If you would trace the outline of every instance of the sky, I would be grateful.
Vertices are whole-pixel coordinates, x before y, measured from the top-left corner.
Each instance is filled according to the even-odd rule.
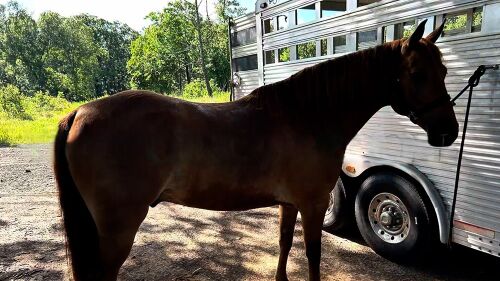
[[[43,12],[48,10],[56,12],[64,16],[69,16],[86,13],[103,18],[110,21],[119,21],[127,24],[135,30],[140,31],[150,23],[144,19],[146,15],[153,11],[160,11],[170,0],[76,0],[18,0],[22,7],[26,8],[36,19]],[[247,8],[248,12],[253,10],[255,0],[240,0],[241,5]],[[209,16],[215,16],[214,6],[215,0],[207,0],[209,9]],[[204,15],[206,10],[205,5],[205,0],[199,0],[203,1],[200,11]],[[9,0],[0,0],[0,4],[5,4]]]

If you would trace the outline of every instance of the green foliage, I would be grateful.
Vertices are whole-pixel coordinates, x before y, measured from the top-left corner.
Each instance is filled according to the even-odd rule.
[[[147,17],[152,21],[152,25],[145,29],[144,34],[133,41],[131,45],[131,57],[127,65],[133,87],[147,89],[167,94],[182,93],[184,86],[194,80],[203,78],[201,63],[196,34],[196,8],[191,2],[183,0],[176,0],[168,3],[166,8],[162,12],[152,13]],[[227,89],[230,76],[229,54],[226,22],[220,13],[219,21],[213,21],[205,18],[201,23],[202,39],[206,54],[205,60],[209,79],[214,81],[219,88]],[[242,10],[236,1],[225,1],[224,16],[240,14]],[[219,4],[221,10],[223,5],[221,0]]]
[[[196,99],[196,98],[209,97],[208,92],[204,81],[200,79],[196,79],[191,82],[185,85],[185,86],[182,93],[182,98],[189,100]],[[218,93],[222,91],[216,86],[214,80],[211,80],[210,83],[211,88],[214,90],[214,93]]]
[[[297,58],[299,59],[303,59],[313,57],[317,56],[316,55],[316,45],[315,41],[310,41],[312,42],[309,42],[297,45]]]
[[[19,90],[16,86],[9,85],[0,88],[0,110],[4,112],[8,117],[22,119],[27,119],[28,115],[25,112],[22,102],[22,98]]]
[[[82,15],[71,17],[63,17],[53,12],[44,12],[36,22],[27,11],[23,9],[15,2],[10,2],[6,5],[0,5],[0,85],[12,84],[19,88],[21,92],[31,96],[40,90],[56,96],[62,93],[66,99],[74,101],[87,100],[102,96],[106,93],[115,93],[129,87],[129,79],[126,67],[126,63],[130,56],[130,43],[138,34],[126,25],[116,22],[112,23],[89,15]]]
[[[12,109],[8,109],[0,108],[0,146],[9,145],[13,145],[21,143],[40,143],[53,141],[57,128],[58,121],[65,115],[76,108],[81,103],[71,103],[61,97],[53,97],[45,93],[39,92],[35,93],[33,97],[30,97],[18,94],[18,90],[14,86],[10,85],[4,88],[9,88],[10,92],[16,93],[16,102],[22,109],[22,113],[20,118],[9,113]],[[0,89],[1,94],[6,92]]]
[[[287,48],[283,48],[278,50],[279,60],[279,62],[286,62],[290,60],[290,49],[288,46]]]

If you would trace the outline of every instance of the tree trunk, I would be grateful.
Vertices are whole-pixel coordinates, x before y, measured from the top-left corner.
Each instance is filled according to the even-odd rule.
[[[212,89],[211,89],[207,71],[205,61],[205,52],[203,46],[201,30],[201,23],[199,14],[198,9],[198,0],[193,0],[195,1],[196,11],[196,27],[198,35],[198,40],[201,59],[202,67],[203,74],[207,90],[209,96],[212,97]]]

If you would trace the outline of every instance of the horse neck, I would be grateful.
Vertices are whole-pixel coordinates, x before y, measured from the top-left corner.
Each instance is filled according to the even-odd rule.
[[[375,48],[352,54],[325,62],[304,70],[291,77],[288,81],[282,83],[288,86],[289,91],[282,93],[289,96],[283,98],[293,109],[294,115],[302,120],[302,124],[321,134],[330,134],[346,146],[357,133],[372,116],[384,106],[389,105],[390,96],[396,81],[396,76],[401,56],[399,41],[382,45]],[[340,132],[342,139],[337,139]]]

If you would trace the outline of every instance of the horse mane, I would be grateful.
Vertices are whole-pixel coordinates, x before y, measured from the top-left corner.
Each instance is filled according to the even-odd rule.
[[[328,111],[336,110],[340,114],[345,110],[343,106],[347,103],[356,102],[363,108],[363,104],[375,102],[388,104],[388,99],[384,98],[384,93],[365,94],[366,86],[371,84],[374,89],[381,84],[388,83],[396,74],[397,70],[395,66],[401,56],[401,39],[374,47],[328,60],[306,68],[281,81],[260,87],[244,98],[248,102],[256,102],[259,108],[268,109],[279,114],[283,113],[300,118],[312,115],[321,118],[320,114],[328,114]]]

